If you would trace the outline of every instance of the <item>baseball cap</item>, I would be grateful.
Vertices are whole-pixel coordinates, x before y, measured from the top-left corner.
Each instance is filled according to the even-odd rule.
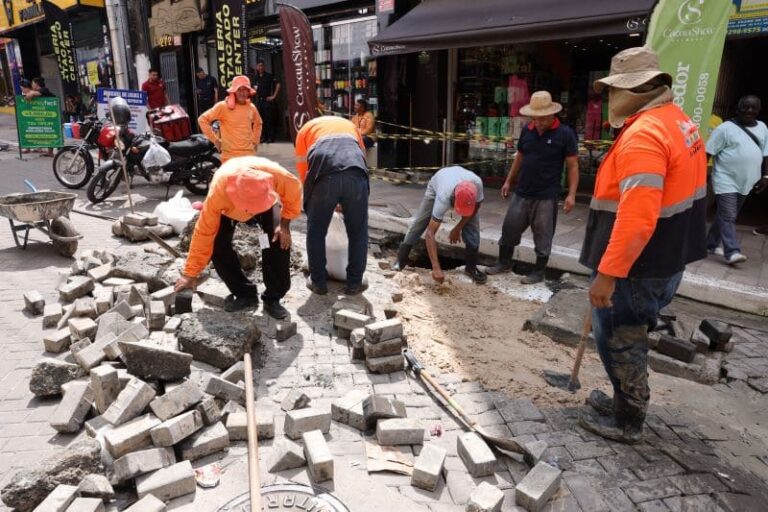
[[[459,216],[468,217],[474,214],[477,201],[477,189],[475,184],[470,181],[461,181],[456,187],[454,191],[455,196],[454,203],[454,210]]]
[[[248,169],[228,177],[225,189],[227,195],[237,209],[242,210],[255,215],[271,209],[278,200],[278,195],[275,190],[274,179],[271,174],[261,171]]]

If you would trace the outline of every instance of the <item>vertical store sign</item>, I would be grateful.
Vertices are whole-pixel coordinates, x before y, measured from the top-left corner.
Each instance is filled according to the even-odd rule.
[[[214,12],[214,21],[216,38],[217,64],[219,86],[225,89],[229,87],[234,77],[238,75],[244,75],[246,71],[247,55],[247,48],[245,42],[245,5],[243,0],[214,0],[213,4]]]
[[[78,64],[77,63],[71,22],[66,12],[52,3],[44,0],[42,4],[48,29],[51,36],[51,43],[57,62],[65,95],[75,95],[79,94]]]
[[[314,58],[314,47],[312,30],[308,20],[302,11],[292,6],[285,4],[280,4],[279,14],[281,31],[283,42],[283,64],[285,71],[285,81],[287,92],[291,135],[294,142],[297,133],[305,123],[318,115],[318,104]]]
[[[674,96],[674,102],[684,110],[702,129],[702,135],[705,139],[709,137],[708,126],[716,90],[718,74],[730,15],[733,3],[721,0],[660,0],[652,13],[649,31],[647,37],[647,44],[655,50],[659,57],[661,69],[671,74],[673,79],[672,91]]]

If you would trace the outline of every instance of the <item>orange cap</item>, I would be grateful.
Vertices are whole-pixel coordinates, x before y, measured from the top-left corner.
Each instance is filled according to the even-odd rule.
[[[470,181],[461,181],[456,187],[454,191],[455,198],[454,201],[454,209],[457,214],[462,217],[468,217],[473,215],[475,211],[477,200],[477,189],[475,184]]]
[[[227,195],[237,209],[245,211],[254,215],[262,213],[272,208],[278,200],[278,195],[275,191],[274,179],[271,174],[261,171],[249,169],[228,177],[225,189]]]

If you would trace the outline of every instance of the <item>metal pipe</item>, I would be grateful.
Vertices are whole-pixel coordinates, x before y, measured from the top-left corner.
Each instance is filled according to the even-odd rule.
[[[125,71],[127,67],[124,39],[123,35],[124,25],[120,10],[119,0],[105,0],[105,7],[108,20],[110,36],[110,42],[112,46],[113,63],[117,88],[125,89],[129,89],[129,82]]]

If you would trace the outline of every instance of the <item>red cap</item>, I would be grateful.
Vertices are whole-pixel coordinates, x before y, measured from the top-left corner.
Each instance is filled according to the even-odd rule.
[[[274,186],[274,179],[271,174],[261,171],[249,169],[228,177],[225,190],[229,198],[237,209],[245,211],[254,215],[264,212],[272,208],[278,200],[278,195],[275,191]]]
[[[469,217],[473,215],[475,211],[477,202],[477,189],[475,184],[470,181],[461,181],[456,187],[454,193],[455,197],[454,202],[454,209],[457,214],[462,217]]]

